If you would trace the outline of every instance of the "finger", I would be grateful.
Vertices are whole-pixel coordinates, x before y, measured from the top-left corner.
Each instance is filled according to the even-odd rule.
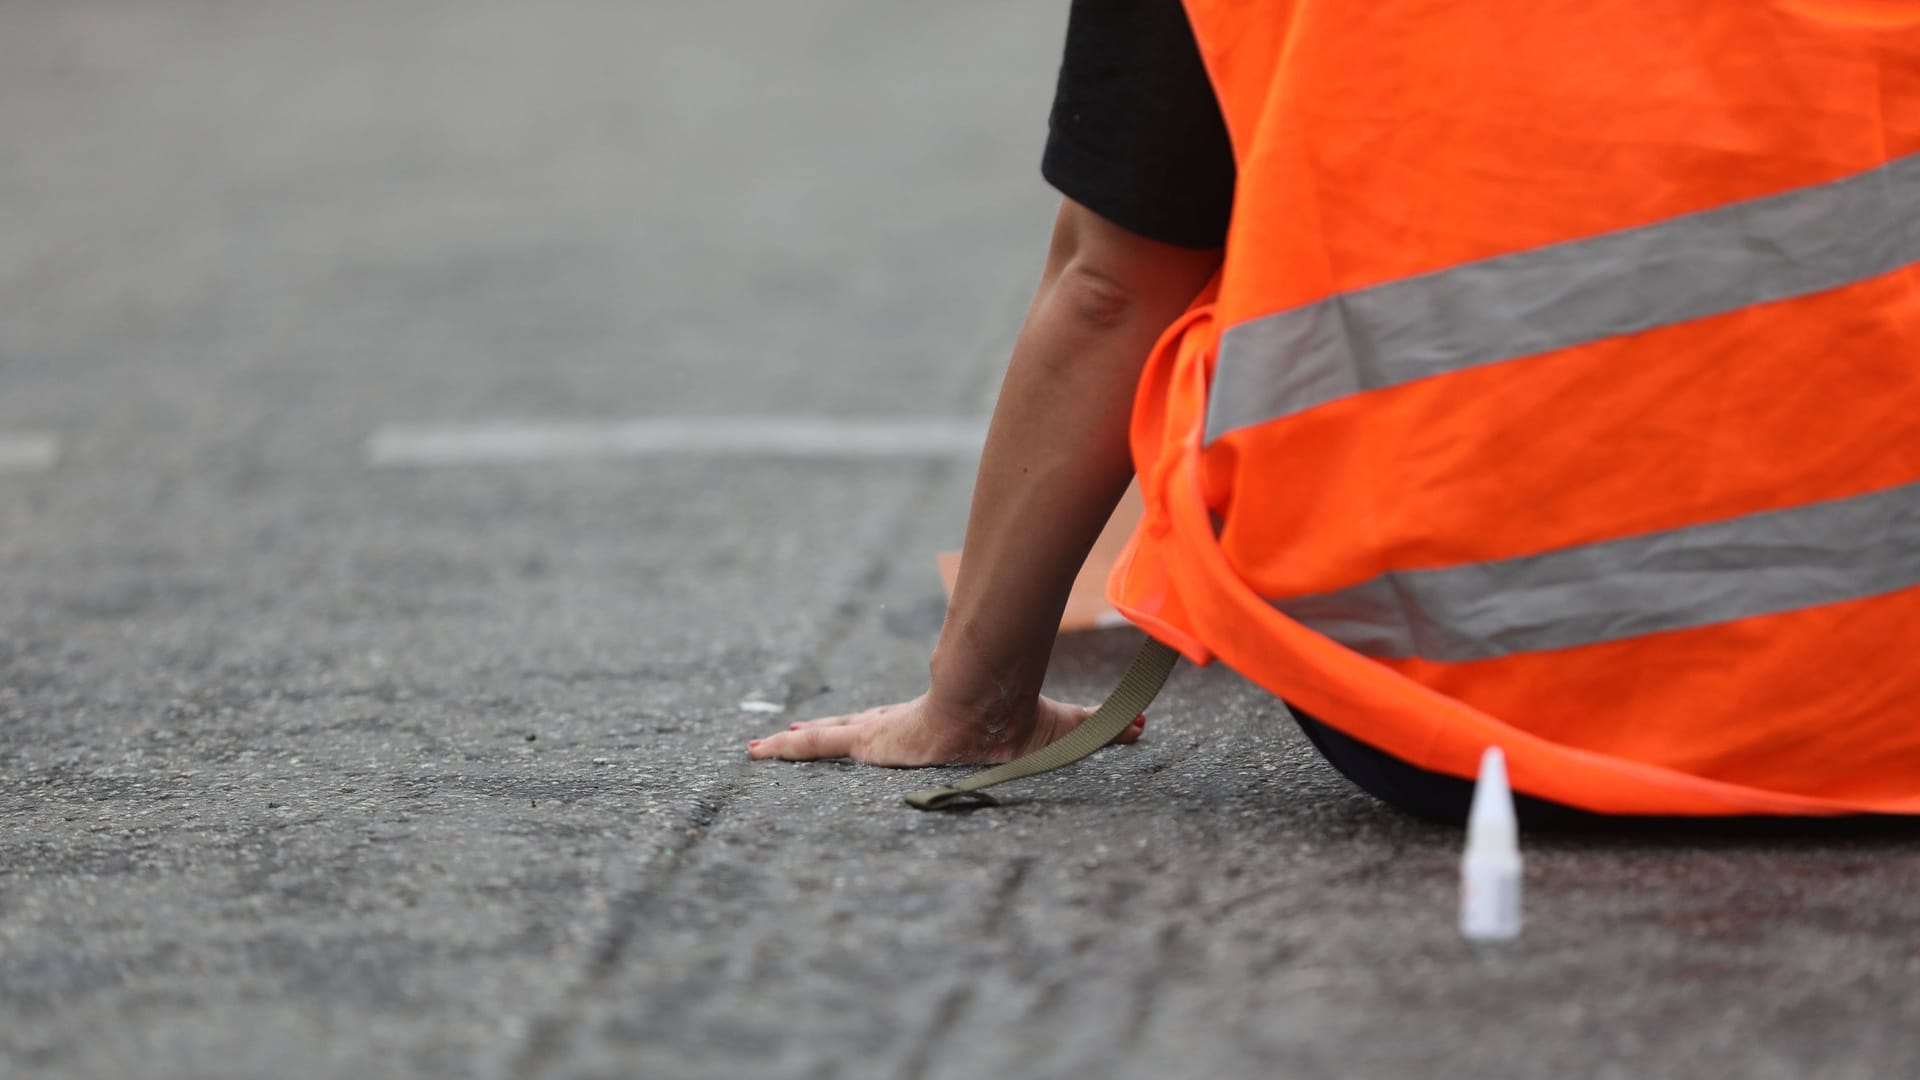
[[[799,761],[846,757],[851,753],[858,735],[858,729],[849,726],[827,727],[784,732],[749,744],[750,757],[762,760],[772,758]]]
[[[1143,732],[1146,721],[1145,715],[1139,715],[1125,729],[1111,741],[1109,745],[1123,745],[1135,742]]]
[[[1045,721],[1040,729],[1042,737],[1027,744],[1027,752],[1048,745],[1078,728],[1092,717],[1096,710],[1086,706],[1056,705],[1049,704],[1053,711],[1051,719]],[[1119,745],[1133,742],[1139,738],[1146,720],[1145,715],[1138,715],[1119,733],[1109,740],[1107,745]]]
[[[817,727],[830,727],[861,723],[872,720],[882,720],[904,708],[903,704],[890,704],[875,707],[860,712],[820,718],[813,720],[796,722],[790,726],[789,730],[798,730]]]
[[[790,725],[789,730],[795,731],[819,728],[842,726],[853,723],[863,718],[866,714],[859,713],[825,717],[796,722]]]

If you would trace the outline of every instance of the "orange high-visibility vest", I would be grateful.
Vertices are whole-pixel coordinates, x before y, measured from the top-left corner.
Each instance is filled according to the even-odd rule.
[[[1186,0],[1239,162],[1236,203],[1221,275],[1154,352],[1141,385],[1131,434],[1147,512],[1109,587],[1115,606],[1193,661],[1216,658],[1340,730],[1417,766],[1470,778],[1486,745],[1504,747],[1516,790],[1593,811],[1626,814],[1920,814],[1920,5],[1906,0],[1667,0],[1663,3]]]

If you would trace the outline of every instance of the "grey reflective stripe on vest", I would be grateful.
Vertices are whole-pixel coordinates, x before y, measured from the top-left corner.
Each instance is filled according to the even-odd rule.
[[[1205,441],[1356,393],[1706,317],[1860,282],[1920,261],[1920,154],[1847,178],[1647,225],[1453,267],[1352,292],[1236,325],[1223,334],[1211,391]]]
[[[1428,570],[1393,572],[1338,592],[1277,601],[1279,611],[1367,656],[1457,662],[1593,644],[1870,597],[1920,585],[1920,482],[1869,494],[1513,559]]]

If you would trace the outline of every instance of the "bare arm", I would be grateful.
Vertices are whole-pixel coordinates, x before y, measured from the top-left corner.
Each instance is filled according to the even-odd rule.
[[[1054,740],[1085,718],[1086,710],[1045,700],[1039,695],[1054,637],[1074,577],[1132,475],[1126,435],[1133,394],[1145,358],[1164,329],[1179,316],[1219,264],[1219,252],[1193,250],[1146,240],[1067,200],[1057,217],[1045,270],[1019,337],[999,396],[979,471],[955,591],[930,667],[930,690],[912,702],[806,723],[751,745],[753,756],[798,759],[847,756],[890,766],[1005,760]]]

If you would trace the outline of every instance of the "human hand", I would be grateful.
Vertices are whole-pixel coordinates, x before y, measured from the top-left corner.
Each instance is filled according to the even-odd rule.
[[[786,731],[749,743],[749,754],[756,759],[812,760],[847,757],[866,763],[894,767],[1006,762],[1052,743],[1083,723],[1094,710],[1037,696],[1031,708],[1021,709],[993,724],[979,712],[938,702],[928,693],[911,701],[870,709],[862,712],[795,723]],[[1119,744],[1134,742],[1143,730],[1146,718],[1140,715],[1112,742]]]

